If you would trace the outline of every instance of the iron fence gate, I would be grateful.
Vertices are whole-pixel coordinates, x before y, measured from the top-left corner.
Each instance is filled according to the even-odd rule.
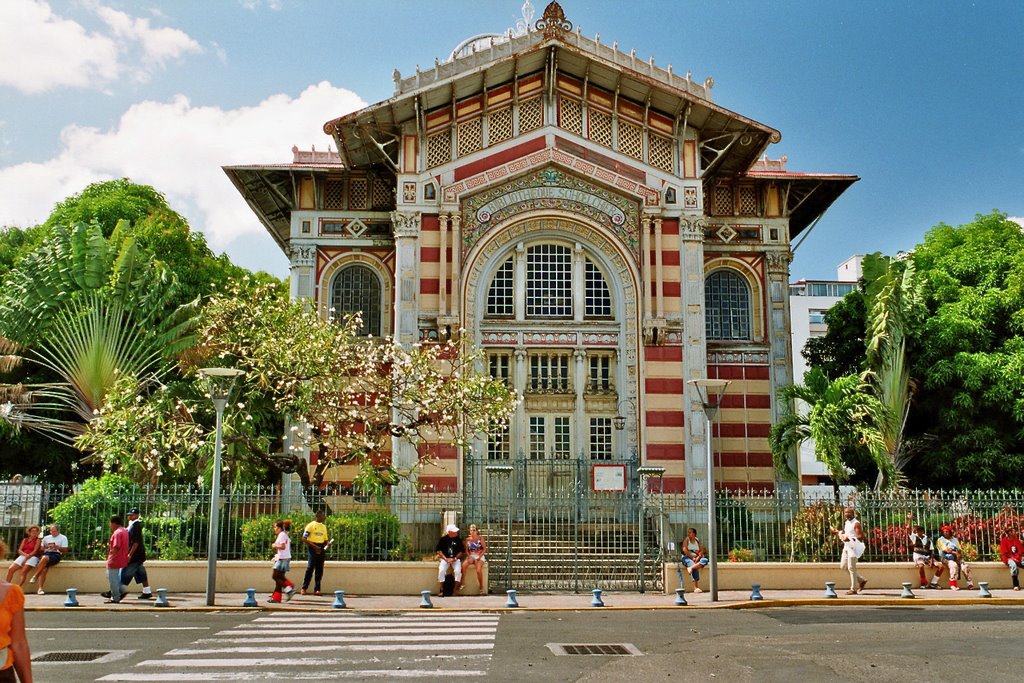
[[[636,459],[591,461],[582,457],[569,459],[537,459],[490,460],[466,458],[466,519],[477,522],[488,539],[490,589],[499,591],[509,587],[527,590],[585,590],[595,587],[624,590],[662,590],[663,515],[640,487]],[[618,469],[622,491],[595,490],[595,467]]]

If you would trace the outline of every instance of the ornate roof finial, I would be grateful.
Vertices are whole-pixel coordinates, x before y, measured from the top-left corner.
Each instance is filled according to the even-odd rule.
[[[571,32],[573,27],[572,23],[566,19],[565,13],[557,1],[552,1],[546,7],[541,18],[535,23],[535,29],[544,33],[545,38],[561,38],[564,33]]]

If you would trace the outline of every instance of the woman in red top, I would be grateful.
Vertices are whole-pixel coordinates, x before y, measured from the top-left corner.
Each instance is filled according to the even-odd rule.
[[[1020,591],[1019,575],[1019,571],[1024,562],[1024,544],[1016,531],[1008,531],[1006,535],[1002,540],[1000,546],[1000,551],[1002,562],[1010,568],[1013,590]]]
[[[19,555],[9,567],[6,576],[6,581],[11,582],[15,573],[21,572],[17,582],[19,586],[23,585],[29,570],[37,566],[42,552],[42,545],[39,526],[33,525],[26,529],[27,537],[23,539],[19,547]]]

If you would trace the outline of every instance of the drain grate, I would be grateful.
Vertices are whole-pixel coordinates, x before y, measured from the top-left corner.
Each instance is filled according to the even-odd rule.
[[[550,643],[546,646],[557,656],[574,655],[619,656],[638,656],[642,654],[635,646],[629,643],[601,644],[560,644]]]
[[[109,651],[74,651],[70,652],[49,652],[38,656],[33,659],[34,662],[44,663],[63,662],[91,662],[111,654]]]

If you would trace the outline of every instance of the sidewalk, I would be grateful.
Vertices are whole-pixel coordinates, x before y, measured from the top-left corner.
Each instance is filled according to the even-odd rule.
[[[696,594],[687,592],[685,596],[690,608],[741,609],[809,605],[852,606],[909,604],[938,605],[994,604],[1024,606],[1024,593],[1005,589],[992,590],[993,598],[979,598],[979,590],[915,590],[915,599],[900,598],[901,589],[869,588],[860,595],[826,599],[823,591],[762,589],[763,601],[750,601],[750,591],[720,591],[718,603],[712,603],[707,592]],[[197,593],[168,593],[171,609],[196,611],[261,609],[274,610],[332,611],[333,593],[326,593],[321,597],[296,595],[292,601],[278,605],[267,604],[270,590],[260,587],[256,594],[259,608],[244,608],[245,593],[217,593],[215,607],[205,605],[205,595]],[[529,593],[516,595],[521,610],[591,610],[592,593],[587,591],[580,593]],[[674,594],[623,592],[605,592],[602,596],[606,609],[677,609]],[[349,611],[407,611],[420,609],[420,595],[398,596],[346,595],[345,601]],[[492,611],[505,609],[506,595],[502,593],[483,596],[461,595],[444,598],[431,596],[434,609],[440,611]],[[99,594],[78,594],[79,610],[157,610],[152,601],[138,600],[134,591],[119,605],[104,604],[104,599]],[[66,594],[53,593],[42,596],[26,594],[26,610],[63,610]]]

